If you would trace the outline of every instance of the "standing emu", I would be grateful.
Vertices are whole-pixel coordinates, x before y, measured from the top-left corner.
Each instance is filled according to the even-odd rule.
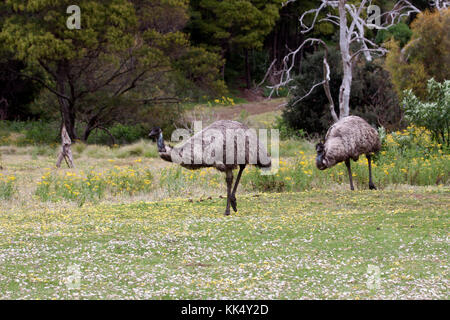
[[[350,164],[350,159],[357,161],[360,155],[365,154],[368,160],[369,178],[369,189],[377,189],[372,181],[371,164],[371,158],[370,154],[379,151],[381,146],[377,131],[369,125],[366,121],[359,117],[355,116],[349,116],[343,118],[331,126],[326,134],[324,143],[318,143],[316,146],[317,155],[316,160],[316,165],[318,169],[323,170],[331,167],[340,162],[345,161],[348,172],[351,190],[355,190],[354,189]]]
[[[208,167],[213,167],[226,174],[227,192],[227,202],[225,215],[230,215],[230,203],[235,213],[237,210],[237,206],[235,194],[243,171],[247,164],[253,164],[261,168],[271,168],[271,160],[266,150],[265,146],[261,144],[254,130],[249,130],[249,128],[243,124],[235,121],[227,120],[221,120],[215,122],[183,142],[180,146],[172,147],[165,145],[161,128],[156,127],[151,130],[149,137],[157,139],[157,145],[159,154],[162,159],[166,161],[178,163],[183,167],[192,170]],[[239,165],[239,171],[234,185],[232,188],[233,178],[233,172]]]

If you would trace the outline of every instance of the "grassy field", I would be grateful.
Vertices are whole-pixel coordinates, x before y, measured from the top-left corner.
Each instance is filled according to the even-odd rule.
[[[185,298],[196,299],[309,299],[313,298],[340,299],[382,299],[449,299],[448,241],[449,223],[448,204],[450,200],[450,188],[412,187],[395,190],[350,192],[316,190],[297,193],[248,194],[238,198],[239,213],[223,217],[224,199],[214,198],[202,201],[182,199],[169,199],[157,202],[137,202],[129,204],[87,204],[82,207],[52,207],[38,202],[9,210],[3,207],[0,213],[0,298],[41,299],[81,298],[171,299]],[[67,278],[73,274],[78,269],[79,288],[67,287]],[[373,268],[379,270],[379,282],[370,280]]]
[[[314,299],[449,299],[449,211],[450,195],[449,178],[450,154],[429,140],[428,136],[414,127],[404,131],[390,134],[383,138],[383,150],[374,158],[373,171],[377,191],[368,191],[367,164],[364,158],[352,163],[353,177],[357,191],[350,193],[345,165],[341,164],[321,172],[314,167],[314,141],[292,139],[280,142],[280,168],[275,175],[262,176],[256,168],[245,169],[237,195],[239,212],[227,217],[223,216],[226,192],[224,175],[212,169],[190,171],[160,160],[154,143],[147,140],[128,145],[111,147],[78,143],[73,146],[76,169],[54,168],[58,145],[0,145],[0,299],[120,299]],[[263,125],[274,120],[274,113],[248,114],[248,122]]]

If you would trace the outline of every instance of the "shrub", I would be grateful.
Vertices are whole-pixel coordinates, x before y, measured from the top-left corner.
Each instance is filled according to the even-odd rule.
[[[41,178],[36,189],[35,194],[43,201],[59,201],[63,199],[75,201],[81,206],[87,201],[97,201],[103,198],[106,192],[112,195],[126,194],[131,195],[142,192],[147,192],[151,189],[153,178],[149,169],[140,169],[124,168],[116,166],[115,168],[104,172],[97,172],[92,170],[86,173],[82,172],[70,172],[72,171],[54,173],[47,171]]]
[[[48,144],[59,143],[60,139],[58,134],[59,130],[59,122],[31,121],[0,121],[0,142],[3,144],[30,145],[37,144]]]
[[[402,22],[399,23],[394,25],[390,27],[386,30],[383,29],[378,31],[376,36],[375,41],[378,44],[384,43],[392,38],[394,38],[394,40],[399,42],[401,47],[403,47],[410,39],[412,35],[412,32],[408,25]]]
[[[295,130],[302,129],[309,133],[323,133],[332,121],[328,106],[329,104],[322,86],[316,87],[309,96],[300,101],[297,101],[309,92],[312,85],[321,81],[323,76],[323,51],[318,51],[312,54],[309,54],[303,59],[300,73],[295,79],[293,85],[296,88],[291,90],[292,97],[289,101],[282,115],[287,125]],[[342,75],[341,61],[340,56],[336,49],[330,48],[328,57],[328,61],[330,66],[330,89],[333,97],[337,102],[338,93]]]
[[[295,129],[289,126],[286,122],[284,118],[276,116],[275,120],[274,129],[278,129],[279,131],[279,136],[281,140],[286,140],[292,138],[294,139],[303,138],[306,136],[306,132],[302,129]]]
[[[401,49],[399,43],[393,40],[388,42],[389,51],[386,57],[385,66],[392,76],[392,81],[400,98],[405,90],[410,89],[420,98],[424,99],[427,94],[426,85],[428,79],[433,78],[440,82],[450,79],[450,70],[447,66],[450,58],[450,45],[448,29],[450,22],[450,9],[444,10],[424,11],[417,15],[417,18],[411,23],[412,36],[408,43]]]
[[[381,124],[391,130],[402,128],[402,112],[399,106],[396,94],[390,82],[389,72],[385,71],[378,61],[371,62],[359,61],[354,68],[350,102],[351,114],[361,116],[373,125]],[[304,57],[300,74],[295,79],[293,85],[292,96],[283,113],[283,119],[288,126],[296,130],[302,129],[309,134],[324,134],[332,123],[332,119],[329,109],[329,103],[322,86],[317,86],[310,95],[301,100],[309,91],[313,85],[323,80],[323,51],[319,51]],[[328,58],[330,69],[330,91],[335,105],[336,113],[338,113],[339,90],[342,79],[341,57],[336,49],[330,47]]]
[[[0,199],[2,199],[6,200],[11,198],[12,196],[16,191],[16,177],[13,175],[9,175],[7,176],[0,173]]]
[[[428,96],[425,102],[419,100],[413,93],[411,89],[405,91],[404,94],[403,104],[405,109],[405,116],[409,121],[417,126],[423,126],[431,132],[432,137],[435,141],[448,147],[450,142],[450,134],[449,130],[450,122],[450,80],[447,80],[442,83],[436,82],[433,78],[428,81],[427,88]]]
[[[59,131],[59,125],[55,122],[51,122],[35,121],[33,122],[27,122],[27,127],[25,130],[25,137],[26,141],[23,141],[23,144],[31,143],[32,144],[47,144],[56,143],[60,142],[60,137],[58,133]]]
[[[116,144],[121,144],[132,143],[146,136],[148,130],[146,130],[141,124],[135,125],[130,125],[116,124],[108,129],[108,130],[114,138]],[[90,135],[88,139],[88,143],[101,144],[111,144],[112,142],[111,136],[103,130],[94,130]]]

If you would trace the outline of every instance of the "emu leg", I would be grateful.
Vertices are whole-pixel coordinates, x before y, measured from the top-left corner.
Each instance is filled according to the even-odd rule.
[[[371,163],[371,156],[368,154],[366,154],[367,159],[368,161],[369,177],[369,189],[374,190],[376,190],[377,189],[372,180],[372,176]]]
[[[233,174],[232,170],[227,170],[226,173],[226,180],[225,178],[227,185],[227,204],[225,212],[225,215],[229,215],[230,213],[230,209],[231,193],[233,178]]]
[[[240,165],[240,167],[235,183],[231,194],[231,198],[230,201],[231,201],[231,205],[234,211],[237,212],[237,204],[235,195],[242,173],[245,168],[245,163],[244,165]]]
[[[346,159],[348,160],[345,160],[345,163],[347,167],[348,171],[350,185],[350,189],[353,190],[354,190],[354,188],[352,178],[351,167],[350,163],[350,159]]]

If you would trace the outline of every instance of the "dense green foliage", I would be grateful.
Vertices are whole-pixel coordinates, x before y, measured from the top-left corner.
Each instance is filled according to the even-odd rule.
[[[230,57],[237,52],[243,56],[246,82],[247,87],[250,88],[251,82],[251,70],[249,58],[249,51],[254,49],[258,50],[262,48],[266,37],[270,33],[279,17],[282,0],[244,0],[240,1],[228,0],[223,1],[213,0],[192,0],[190,4],[192,15],[188,28],[194,41],[214,47],[225,56]]]
[[[448,26],[450,23],[450,9],[438,12],[432,12],[426,11],[418,15],[411,25],[412,35],[411,40],[401,49],[399,44],[395,41],[391,41],[388,46],[390,50],[386,58],[386,69],[392,74],[392,81],[396,89],[399,96],[402,97],[404,90],[411,89],[419,97],[425,99],[427,95],[427,81],[433,77],[436,81],[441,82],[450,78],[450,72],[448,66],[450,59],[450,35],[448,31]]]
[[[282,6],[281,0],[191,0],[150,0],[78,1],[81,11],[81,30],[69,30],[65,24],[69,14],[65,11],[72,1],[8,0],[0,3],[0,119],[17,120],[39,119],[50,124],[25,124],[20,136],[23,143],[57,141],[61,119],[72,138],[92,143],[125,143],[135,141],[152,126],[159,125],[169,133],[185,110],[198,103],[209,104],[233,91],[235,101],[247,97],[245,88],[251,88],[263,78],[269,66],[275,60],[274,70],[279,70],[283,57],[310,36],[326,41],[330,50],[331,81],[330,88],[337,110],[339,85],[342,77],[341,60],[337,50],[338,28],[330,22],[319,20],[329,13],[337,14],[332,7],[320,13],[315,28],[306,35],[300,32],[298,17],[304,12],[318,6],[316,1],[295,1]],[[402,97],[404,89],[411,89],[423,101],[426,97],[426,81],[432,77],[441,82],[448,78],[447,64],[449,51],[448,9],[439,13],[427,12],[407,18],[386,30],[366,30],[369,40],[389,46],[390,52],[386,60],[381,59],[368,63],[354,58],[350,113],[362,116],[372,124],[394,130],[407,126],[397,96]],[[288,96],[289,105],[277,125],[284,137],[323,133],[331,122],[327,100],[322,87],[318,86],[308,98],[298,101],[316,83],[323,79],[322,53],[317,46],[306,46],[296,57],[296,90],[279,92],[279,96]],[[394,0],[372,1],[384,12],[393,8]],[[414,1],[421,10],[430,9],[428,1]],[[271,74],[264,84],[273,84],[278,78]],[[267,97],[269,89],[263,87],[258,94]],[[312,15],[305,18],[307,24],[312,22]],[[390,74],[382,69],[382,64]]]
[[[378,43],[382,43],[392,38],[399,42],[401,47],[402,47],[410,40],[412,33],[411,29],[409,28],[407,24],[403,23],[399,23],[390,27],[386,30],[383,29],[378,31],[375,40]]]
[[[166,1],[162,0],[134,1],[121,0],[102,2],[80,1],[82,28],[71,30],[66,27],[66,8],[72,2],[63,0],[54,2],[28,1],[26,5],[19,1],[10,0],[6,4],[6,18],[3,23],[0,38],[8,54],[26,63],[28,70],[37,70],[44,75],[32,77],[54,95],[53,102],[58,104],[65,126],[73,139],[78,137],[76,128],[77,120],[84,124],[84,131],[81,138],[86,141],[92,131],[119,122],[134,121],[138,118],[145,118],[143,105],[179,100],[186,96],[205,94],[197,88],[216,94],[222,93],[225,87],[218,78],[221,59],[213,53],[190,46],[187,35],[180,31],[187,20],[187,4],[183,1]],[[189,68],[194,62],[197,68]]]
[[[427,100],[424,102],[419,100],[413,93],[411,89],[405,91],[402,103],[405,109],[405,117],[412,123],[418,126],[424,127],[430,131],[434,140],[448,147],[450,144],[450,80],[447,80],[442,83],[436,82],[433,78],[428,81],[427,88],[428,93]]]

